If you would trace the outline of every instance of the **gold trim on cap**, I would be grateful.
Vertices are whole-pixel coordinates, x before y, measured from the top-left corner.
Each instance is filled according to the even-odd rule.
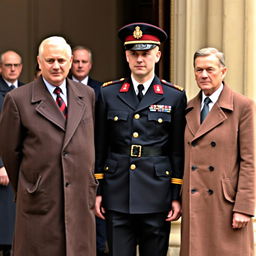
[[[124,43],[124,45],[133,44],[155,44],[160,45],[160,42],[149,40],[143,40],[145,41],[139,40],[141,41],[128,41]]]

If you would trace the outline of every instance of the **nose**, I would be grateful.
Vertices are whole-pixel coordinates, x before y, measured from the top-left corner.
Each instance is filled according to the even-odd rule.
[[[139,55],[137,57],[137,62],[142,62],[142,57],[143,56]]]
[[[208,76],[208,74],[206,70],[204,69],[202,72],[202,77],[207,78]]]
[[[53,68],[55,69],[59,69],[60,66],[58,61],[56,59],[53,64]]]

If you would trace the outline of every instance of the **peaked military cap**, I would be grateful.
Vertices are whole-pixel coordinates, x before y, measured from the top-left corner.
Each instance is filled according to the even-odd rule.
[[[160,43],[165,41],[167,39],[167,35],[165,31],[158,27],[151,24],[137,22],[139,23],[133,23],[126,25],[120,29],[119,28],[118,35],[122,42],[123,41],[125,49],[128,50],[148,50],[153,48],[160,44]]]

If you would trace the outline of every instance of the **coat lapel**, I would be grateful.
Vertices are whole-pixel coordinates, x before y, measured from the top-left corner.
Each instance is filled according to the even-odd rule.
[[[194,136],[193,140],[195,140],[199,138],[213,129],[223,122],[228,118],[227,113],[228,110],[229,112],[233,111],[233,94],[229,87],[225,84],[224,83],[224,87],[218,100],[215,104],[212,109],[209,113],[207,117],[201,125],[200,124],[199,116],[200,116],[201,93],[198,94],[195,99],[192,100],[191,105],[190,104],[188,105],[189,109],[192,105],[193,107],[186,117],[187,121],[187,125],[190,130]]]
[[[80,92],[76,85],[71,81],[72,80],[67,79],[68,97],[68,116],[67,121],[66,132],[64,142],[64,147],[68,144],[78,126],[82,119],[86,110],[86,106],[85,102],[87,99],[87,95],[84,93]]]
[[[60,128],[65,132],[66,120],[64,116],[60,111],[57,105],[47,89],[41,77],[34,82],[34,85],[32,91],[32,98],[31,100],[32,104],[38,103],[35,108],[36,111],[45,118]]]
[[[134,110],[135,110],[139,102],[134,90],[133,85],[131,81],[131,79],[127,79],[129,80],[125,80],[120,88],[121,88],[123,88],[124,84],[129,84],[129,87],[127,91],[120,91],[121,89],[119,91],[119,93],[117,95],[120,99],[122,101],[127,105]]]

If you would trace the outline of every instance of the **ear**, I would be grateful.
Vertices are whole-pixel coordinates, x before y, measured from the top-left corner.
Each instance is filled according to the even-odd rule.
[[[126,50],[125,52],[126,60],[129,64],[129,52]]]
[[[161,51],[158,50],[156,53],[156,63],[158,63],[161,57]]]
[[[227,67],[223,67],[222,70],[222,79],[223,81],[225,77],[227,72]]]
[[[37,60],[39,67],[40,70],[42,70],[41,65],[41,61],[39,56],[37,56]]]

